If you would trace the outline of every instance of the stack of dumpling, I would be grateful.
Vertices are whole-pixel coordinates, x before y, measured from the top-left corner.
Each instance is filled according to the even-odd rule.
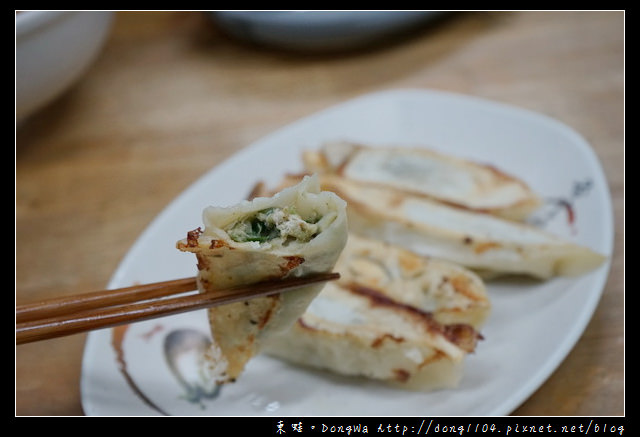
[[[265,352],[291,362],[344,374],[398,383],[409,388],[431,389],[456,386],[461,379],[465,356],[475,351],[483,324],[489,315],[491,304],[481,275],[522,274],[544,280],[557,275],[577,275],[599,266],[605,259],[602,255],[526,224],[525,219],[541,205],[541,200],[524,182],[495,168],[420,148],[364,145],[341,141],[324,144],[320,149],[303,153],[305,173],[318,175],[322,189],[335,193],[347,203],[349,239],[335,266],[341,277],[339,281],[328,283],[290,330],[270,339],[265,345]],[[283,178],[282,187],[298,183],[302,176],[290,175]],[[268,191],[258,189],[253,195],[266,195]]]

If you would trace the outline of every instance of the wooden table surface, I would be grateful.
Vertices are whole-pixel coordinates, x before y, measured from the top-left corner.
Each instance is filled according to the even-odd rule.
[[[378,90],[409,87],[453,91],[512,104],[554,117],[581,133],[595,149],[610,185],[615,217],[615,252],[610,273],[601,301],[581,339],[556,371],[527,401],[514,411],[513,415],[624,415],[624,163],[624,12],[528,12],[463,12],[387,43],[350,53],[304,55],[254,47],[228,38],[200,12],[118,12],[106,45],[94,65],[74,88],[16,129],[16,303],[104,288],[131,244],[165,206],[205,172],[259,138],[302,117],[354,97]],[[81,415],[80,376],[85,334],[16,346],[16,415]]]

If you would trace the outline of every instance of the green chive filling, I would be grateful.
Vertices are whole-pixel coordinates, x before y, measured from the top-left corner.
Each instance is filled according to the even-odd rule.
[[[227,231],[231,239],[237,242],[258,242],[263,243],[278,238],[285,240],[290,239],[296,239],[305,242],[310,240],[317,235],[319,228],[316,223],[319,221],[320,217],[316,217],[306,220],[296,213],[294,209],[285,207],[286,208],[270,208],[260,211],[255,214],[233,224]]]

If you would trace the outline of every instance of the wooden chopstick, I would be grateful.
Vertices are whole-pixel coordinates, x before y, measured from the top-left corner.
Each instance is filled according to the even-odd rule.
[[[16,344],[21,344],[58,337],[177,314],[279,293],[315,283],[330,281],[340,278],[339,273],[326,273],[306,277],[276,280],[208,292],[191,294],[175,297],[169,297],[196,289],[196,278],[189,278],[84,294],[18,306],[16,310]]]
[[[163,297],[197,290],[196,277],[187,278],[132,286],[123,288],[67,296],[16,306],[16,322],[20,323],[32,320],[60,316],[74,312],[94,308],[138,302],[148,299]]]

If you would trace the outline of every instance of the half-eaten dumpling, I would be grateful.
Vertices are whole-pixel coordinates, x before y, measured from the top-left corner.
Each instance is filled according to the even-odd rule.
[[[189,232],[186,239],[178,241],[177,248],[182,251],[194,253],[197,257],[198,287],[203,292],[281,278],[331,272],[347,240],[346,203],[332,192],[321,192],[317,177],[305,177],[299,184],[285,189],[271,197],[258,197],[231,207],[207,207],[203,213],[204,228]],[[321,283],[279,294],[211,308],[208,313],[214,345],[210,354],[212,376],[221,382],[233,381],[240,375],[248,361],[260,351],[261,344],[269,337],[288,328],[304,311],[325,284]]]

